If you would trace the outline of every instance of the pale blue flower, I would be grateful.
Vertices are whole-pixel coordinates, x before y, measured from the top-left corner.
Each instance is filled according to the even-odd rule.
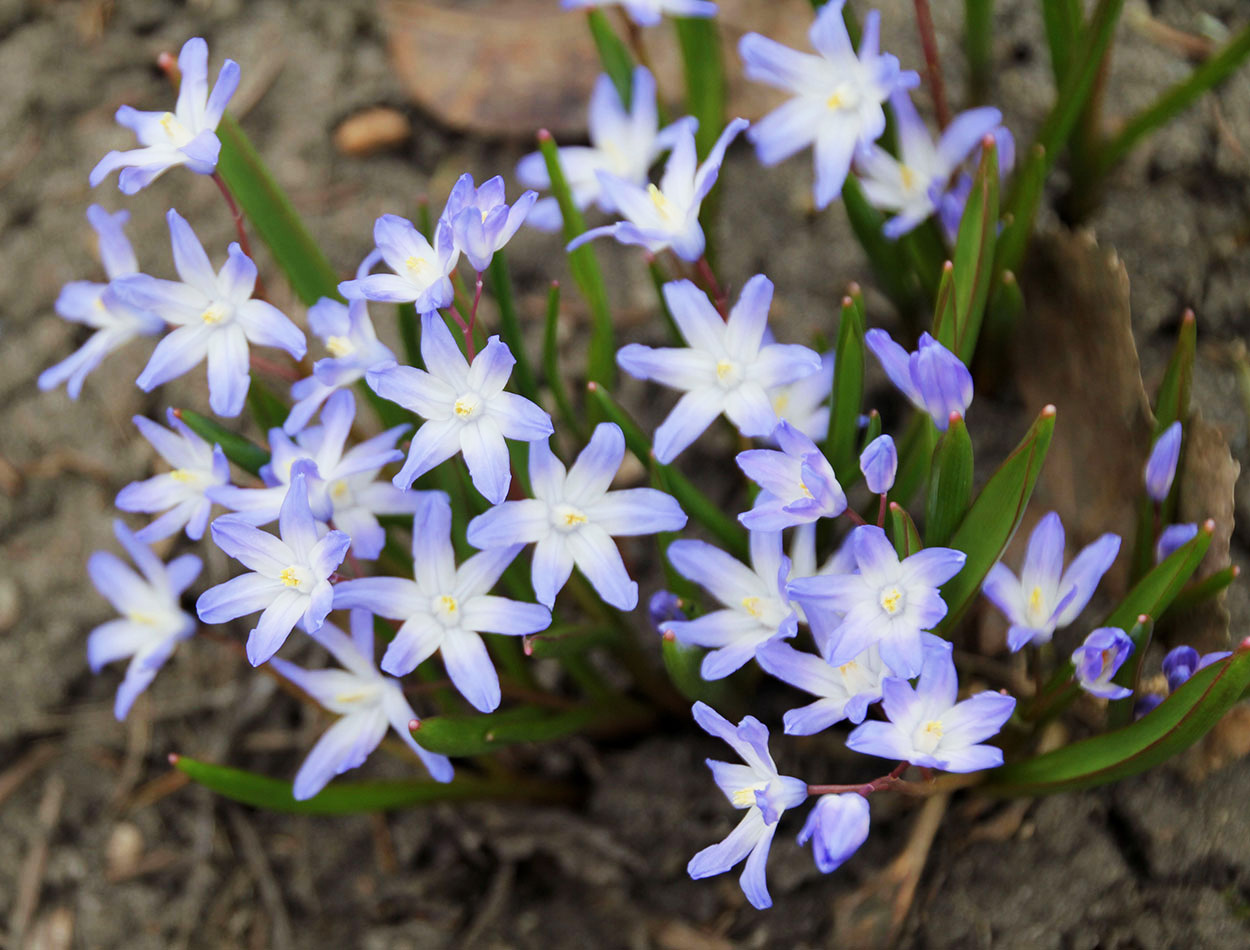
[[[452,683],[478,711],[489,712],[498,707],[501,697],[499,680],[480,632],[525,636],[547,628],[552,618],[548,608],[488,594],[521,548],[521,544],[480,552],[457,568],[450,538],[452,509],[443,493],[424,492],[414,519],[413,539],[414,581],[393,577],[372,577],[343,581],[334,588],[335,608],[365,608],[379,616],[403,622],[380,662],[382,671],[398,676],[405,675],[436,652],[440,652]]]
[[[912,230],[939,210],[956,171],[1002,121],[1000,110],[989,107],[975,108],[956,115],[935,144],[905,89],[896,89],[889,99],[897,121],[900,157],[896,158],[878,145],[871,145],[856,154],[855,165],[865,197],[875,208],[895,214],[884,226],[884,234],[892,240]]]
[[[855,792],[821,795],[810,811],[798,838],[798,844],[803,845],[811,840],[815,863],[822,873],[832,873],[854,854],[867,838],[870,828],[870,808],[868,798]]]
[[[777,678],[817,697],[816,701],[806,706],[789,710],[784,715],[784,728],[787,735],[814,735],[843,720],[859,723],[863,721],[869,705],[881,699],[882,680],[890,674],[881,661],[878,648],[874,644],[853,660],[834,667],[819,656],[798,651],[783,641],[770,641],[757,651],[756,659],[764,670]]]
[[[146,689],[179,642],[191,636],[196,628],[195,619],[180,609],[180,597],[201,572],[202,562],[196,555],[184,554],[166,565],[119,520],[114,520],[114,534],[141,572],[142,577],[110,552],[94,552],[88,560],[88,572],[94,586],[122,616],[94,628],[88,636],[87,659],[92,672],[97,673],[108,663],[127,658],[131,660],[115,699],[114,714],[118,720],[124,719],[136,698]]]
[[[46,391],[65,383],[69,397],[77,399],[87,375],[108,355],[139,335],[154,335],[164,330],[164,322],[155,314],[122,300],[107,284],[88,281],[71,281],[62,288],[55,303],[55,310],[62,319],[90,327],[96,331],[75,353],[41,373],[38,379],[39,389]],[[100,258],[110,281],[137,273],[137,262],[123,228],[129,216],[128,212],[120,211],[111,215],[98,205],[90,205],[86,217],[98,236]]]
[[[282,348],[297,360],[303,357],[306,347],[303,332],[272,304],[252,297],[258,269],[235,242],[228,247],[228,260],[217,273],[190,225],[172,208],[167,214],[175,266],[182,282],[159,279],[141,273],[119,279],[111,285],[122,299],[133,305],[149,309],[177,327],[160,341],[136,383],[146,392],[185,373],[207,358],[211,409],[220,416],[236,416],[242,411],[250,384],[249,343]]]
[[[347,305],[329,298],[321,298],[308,309],[308,322],[311,330],[323,343],[330,355],[317,361],[313,366],[313,375],[293,383],[290,393],[295,402],[282,428],[289,436],[303,429],[331,394],[364,378],[367,371],[397,361],[393,351],[377,339],[364,298],[353,300]]]
[[[723,609],[712,611],[693,620],[671,622],[666,627],[680,642],[709,648],[701,666],[701,674],[705,680],[720,679],[741,668],[769,641],[793,637],[797,631],[798,619],[785,590],[790,568],[789,559],[783,555],[781,532],[752,531],[750,535],[750,567],[704,541],[689,539],[674,540],[667,552],[670,563],[683,576],[703,587],[723,605]]]
[[[367,274],[339,284],[338,291],[349,300],[360,299],[394,303],[413,303],[418,312],[425,314],[450,305],[455,297],[449,276],[455,268],[459,255],[450,224],[442,218],[436,223],[432,245],[409,220],[393,214],[385,214],[376,220],[373,233],[377,250],[393,274]]]
[[[798,52],[754,32],[741,38],[739,48],[746,77],[790,92],[795,97],[760,120],[748,133],[761,163],[773,166],[809,146],[814,146],[816,179],[814,190],[817,207],[824,209],[840,192],[857,149],[876,141],[885,130],[884,102],[895,89],[910,88],[920,83],[916,72],[901,71],[896,56],[879,53],[880,12],[870,10],[865,17],[859,51],[854,50],[842,19],[843,0],[831,0],[818,11],[807,37],[819,55]]]
[[[656,348],[632,343],[618,350],[617,363],[631,375],[683,391],[683,396],[654,434],[655,459],[666,465],[688,446],[723,412],[745,436],[768,436],[779,422],[767,391],[820,371],[820,357],[805,346],[764,343],[773,285],[762,273],[748,280],[727,320],[723,320],[705,294],[687,279],[664,284],[664,299],[688,346],[684,348]]]
[[[692,710],[696,722],[708,733],[727,742],[742,759],[744,764],[707,760],[717,785],[735,808],[748,810],[741,821],[724,840],[697,853],[686,867],[690,877],[696,880],[724,873],[744,859],[746,863],[739,882],[751,906],[762,910],[771,906],[766,880],[766,863],[779,818],[784,811],[802,803],[808,796],[806,783],[797,778],[780,775],[768,749],[769,732],[755,717],[747,716],[736,727],[704,703],[696,701]]]
[[[775,531],[839,515],[847,508],[846,498],[831,466],[823,453],[814,442],[783,419],[772,432],[772,439],[781,450],[753,449],[738,453],[736,460],[743,473],[762,488],[751,510],[739,515],[739,519],[748,530]]]
[[[611,6],[621,6],[629,16],[638,26],[647,27],[658,25],[666,14],[671,17],[692,17],[707,18],[714,17],[717,12],[717,4],[708,0],[561,0],[562,7],[567,10]]]
[[[293,785],[293,798],[303,801],[316,795],[333,777],[360,766],[386,735],[388,725],[420,759],[436,782],[450,782],[454,771],[448,757],[425,750],[412,737],[410,724],[418,720],[397,679],[381,675],[374,664],[373,618],[367,611],[357,610],[350,614],[351,638],[328,621],[309,634],[342,665],[342,669],[307,670],[276,657],[270,661],[271,666],[325,709],[340,716],[319,739],[297,772]]]
[[[626,220],[587,231],[568,244],[567,250],[571,251],[598,237],[611,236],[622,244],[643,246],[654,255],[670,247],[679,258],[694,262],[704,254],[706,241],[699,219],[701,204],[715,183],[728,145],[749,123],[743,118],[734,118],[726,127],[702,163],[696,166],[697,158],[693,125],[683,125],[675,132],[673,145],[659,186],[652,184],[645,186],[601,170],[597,172],[602,191]]]
[[[1194,648],[1189,646],[1180,646],[1170,651],[1162,660],[1162,670],[1166,679],[1169,691],[1174,691],[1197,672],[1214,663],[1231,655],[1231,651],[1216,651],[1200,656]]]
[[[237,88],[240,75],[238,63],[226,59],[210,94],[208,87],[207,43],[198,37],[186,41],[179,54],[178,65],[181,76],[175,112],[141,111],[122,105],[116,113],[116,121],[134,132],[143,147],[127,151],[110,151],[90,172],[90,183],[93,188],[113,171],[120,168],[119,187],[124,194],[134,194],[145,187],[170,168],[182,165],[199,174],[212,175],[215,171],[221,146],[216,131],[226,106]]]
[[[801,377],[795,381],[770,388],[767,393],[777,418],[785,420],[813,441],[820,442],[828,435],[830,408],[830,397],[834,380],[835,355],[832,350],[821,355],[821,366],[819,371]]]
[[[1198,532],[1198,525],[1194,523],[1182,523],[1168,526],[1161,531],[1155,545],[1154,554],[1156,563],[1160,563],[1182,546],[1194,538]]]
[[[794,579],[788,586],[789,595],[802,604],[814,629],[833,611],[844,615],[838,627],[821,633],[832,638],[828,660],[836,666],[856,658],[875,643],[887,667],[897,676],[912,677],[919,673],[923,660],[923,631],[931,630],[947,613],[947,607],[937,588],[961,571],[967,557],[962,551],[940,547],[927,548],[901,561],[882,529],[872,525],[861,525],[852,531],[850,538],[858,569],[856,574],[828,575]]]
[[[621,180],[645,187],[649,170],[661,153],[671,147],[678,131],[687,126],[698,126],[695,119],[686,117],[659,131],[655,79],[645,67],[637,66],[633,71],[630,110],[626,110],[614,83],[608,75],[602,73],[596,80],[589,103],[588,118],[589,146],[563,146],[557,150],[561,167],[576,207],[584,209],[593,203],[607,214],[618,210],[611,198],[601,187],[598,174],[602,170]],[[533,152],[522,158],[516,169],[518,179],[525,185],[544,190],[552,186],[542,152]],[[556,198],[548,196],[537,201],[526,219],[528,225],[549,231],[559,231],[563,222]]]
[[[1132,694],[1131,689],[1113,683],[1112,679],[1126,660],[1134,651],[1133,642],[1123,630],[1115,627],[1102,627],[1091,632],[1080,647],[1073,652],[1071,660],[1075,668],[1074,677],[1081,688],[1095,696],[1111,700],[1123,699]]]
[[[918,351],[910,354],[891,339],[885,331],[873,328],[864,336],[868,347],[878,359],[891,382],[919,409],[928,413],[939,430],[946,431],[952,412],[964,416],[973,398],[973,383],[971,375],[958,357],[926,332],[920,336]]]
[[[1176,472],[1179,460],[1182,437],[1182,424],[1176,420],[1156,439],[1144,470],[1144,478],[1148,496],[1157,503],[1163,503],[1169,494]]]
[[[956,174],[953,181],[941,196],[938,203],[938,220],[949,243],[954,246],[967,202],[972,190],[973,178],[969,171],[963,170]],[[1005,184],[1014,166],[1015,160],[1015,139],[1005,125],[998,125],[987,134],[994,140],[996,146],[1000,185]],[[965,168],[979,166],[982,148],[978,147],[971,155]]]
[[[506,202],[505,186],[502,177],[495,176],[476,188],[472,175],[466,173],[460,177],[452,189],[440,220],[451,226],[455,247],[466,256],[474,270],[480,273],[487,269],[495,252],[504,247],[520,227],[537,199],[536,191],[526,191],[510,207]]]
[[[293,440],[280,429],[270,430],[271,461],[260,469],[265,488],[220,487],[209,489],[208,497],[235,512],[238,519],[259,528],[277,519],[297,464],[303,460],[310,508],[317,519],[350,535],[353,556],[368,560],[377,559],[385,543],[385,533],[376,516],[414,513],[420,493],[404,492],[389,483],[376,481],[383,467],[404,457],[394,444],[409,428],[405,425],[393,427],[346,450],[356,413],[355,399],[350,390],[339,390],[327,400],[321,414],[321,425],[303,429]]]
[[[1056,630],[1070,625],[1087,605],[1099,582],[1116,558],[1122,540],[1116,535],[1108,532],[1083,549],[1065,571],[1063,566],[1065,546],[1064,528],[1057,512],[1050,512],[1040,519],[1030,537],[1019,579],[1001,562],[992,567],[984,583],[983,592],[1009,620],[1008,645],[1013,653],[1029,643],[1037,645],[1049,642]]]
[[[864,475],[868,489],[875,494],[886,494],[892,488],[898,467],[898,453],[891,435],[884,434],[871,441],[861,454],[859,463],[861,471]]]
[[[252,570],[204,592],[197,601],[197,613],[203,623],[220,623],[261,611],[257,625],[248,633],[247,656],[253,667],[268,661],[281,646],[297,623],[308,633],[319,629],[331,609],[335,593],[329,579],[344,558],[351,539],[345,532],[333,530],[318,538],[318,526],[309,507],[305,474],[297,470],[288,489],[279,520],[280,538],[262,531],[231,515],[219,517],[211,525],[211,534],[217,546]]]
[[[135,534],[139,540],[148,543],[166,538],[184,528],[188,538],[199,541],[207,525],[212,505],[208,492],[214,488],[229,484],[229,464],[220,446],[211,445],[192,431],[172,410],[168,409],[167,416],[171,429],[167,429],[142,416],[133,416],[133,421],[143,436],[172,469],[139,482],[131,482],[120,491],[115,501],[116,506],[125,512],[165,513]]]
[[[475,488],[493,505],[504,501],[511,483],[510,462],[505,438],[531,443],[548,438],[554,431],[549,415],[529,399],[504,390],[516,361],[506,344],[494,335],[470,365],[466,360],[442,318],[436,313],[422,314],[421,354],[427,370],[395,365],[368,371],[366,381],[375,392],[426,419],[413,438],[407,460],[393,481],[397,488],[407,489],[415,479],[456,454],[462,452]]]
[[[624,459],[625,443],[620,427],[612,423],[598,424],[587,446],[568,471],[551,450],[546,439],[530,443],[529,470],[534,498],[503,502],[470,521],[467,534],[469,543],[483,549],[535,543],[532,567],[532,582],[538,601],[550,608],[576,565],[607,603],[622,610],[631,610],[637,605],[638,585],[630,578],[612,537],[635,536],[682,529],[687,517],[673,497],[649,487],[612,491],[608,490]]]
[[[858,726],[848,737],[847,746],[854,751],[950,772],[970,772],[997,767],[1003,763],[1002,749],[981,743],[1000,731],[1013,712],[1016,702],[1013,697],[995,692],[982,692],[957,703],[958,682],[950,648],[926,650],[923,669],[914,688],[903,678],[887,678],[883,685],[882,708],[889,722],[869,721]]]

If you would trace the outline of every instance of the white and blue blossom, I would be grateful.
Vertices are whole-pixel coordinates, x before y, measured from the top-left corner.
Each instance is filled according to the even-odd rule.
[[[381,670],[397,676],[404,675],[438,651],[453,684],[477,710],[489,713],[499,706],[501,695],[499,680],[480,633],[527,635],[545,629],[551,622],[551,612],[543,606],[515,601],[488,593],[520,550],[521,544],[482,551],[457,568],[451,541],[451,508],[446,496],[436,491],[424,493],[414,518],[413,543],[414,581],[395,577],[369,577],[340,582],[334,592],[335,608],[364,608],[381,617],[403,622],[382,658]]]
[[[688,446],[723,412],[744,436],[768,436],[779,422],[768,391],[821,371],[821,357],[804,345],[765,343],[768,313],[774,286],[762,273],[748,280],[727,319],[723,320],[705,294],[687,279],[664,284],[664,299],[688,346],[684,348],[657,348],[630,343],[617,352],[617,364],[631,375],[685,392],[654,435],[655,458],[666,465]]]
[[[126,674],[115,698],[114,713],[118,720],[125,719],[136,698],[145,690],[179,643],[193,634],[196,627],[195,619],[180,608],[180,597],[201,572],[201,559],[191,554],[181,555],[166,565],[119,520],[114,520],[114,534],[141,572],[142,577],[111,552],[94,552],[88,560],[88,573],[97,591],[109,601],[122,617],[94,627],[87,639],[87,659],[91,670],[97,674],[107,663],[130,658]]]
[[[813,441],[824,440],[828,434],[830,411],[830,397],[833,385],[835,362],[835,355],[832,350],[821,354],[821,365],[818,371],[801,377],[795,381],[770,388],[767,394],[777,417],[786,421]]]
[[[357,278],[339,283],[338,290],[347,300],[360,299],[394,303],[413,303],[418,313],[429,313],[451,304],[454,297],[450,276],[456,265],[459,255],[450,223],[442,218],[435,224],[433,245],[428,241],[409,220],[394,214],[386,214],[376,219],[373,232],[377,252],[393,273],[369,274],[363,265]],[[365,259],[371,263],[377,258],[372,254]]]
[[[870,808],[868,798],[856,792],[820,795],[810,811],[797,840],[800,846],[811,840],[814,861],[821,873],[832,873],[854,854],[867,838],[870,828]]]
[[[406,462],[393,481],[397,488],[406,489],[418,477],[458,453],[462,452],[474,486],[493,505],[505,500],[511,481],[510,462],[505,438],[532,443],[549,437],[554,431],[549,415],[529,399],[504,390],[516,361],[506,344],[496,336],[490,337],[485,348],[469,363],[461,352],[441,316],[434,312],[422,314],[421,354],[428,371],[398,364],[371,370],[365,376],[370,387],[381,396],[410,410],[427,420],[414,435]]]
[[[448,757],[425,750],[412,737],[410,724],[418,720],[397,679],[381,675],[374,664],[373,617],[365,610],[356,610],[350,614],[351,638],[328,621],[309,634],[341,664],[342,669],[307,670],[276,657],[269,662],[271,666],[325,709],[340,716],[313,747],[295,776],[292,792],[294,799],[302,801],[317,795],[333,777],[360,766],[386,735],[388,727],[418,756],[435,781],[450,782],[454,771]]]
[[[789,735],[813,735],[845,719],[856,724],[863,721],[869,705],[881,699],[882,681],[889,673],[882,662],[878,648],[874,644],[853,660],[834,666],[817,655],[801,652],[781,640],[767,643],[756,652],[756,659],[764,670],[777,678],[817,697],[815,702],[786,712],[783,719],[785,733]]]
[[[874,329],[866,333],[864,341],[877,358],[890,380],[916,408],[928,413],[939,431],[946,431],[952,412],[964,417],[973,398],[973,383],[971,375],[959,358],[926,332],[921,334],[917,351],[910,354],[891,339],[885,331]]]
[[[783,419],[772,432],[772,439],[781,450],[755,449],[743,451],[735,457],[744,474],[762,488],[752,509],[739,515],[740,522],[750,530],[773,531],[840,515],[847,508],[846,498],[833,470],[824,454],[811,439]]]
[[[562,7],[567,10],[611,6],[621,6],[628,15],[638,26],[647,27],[658,25],[666,14],[672,17],[692,17],[707,18],[714,17],[717,12],[717,4],[708,0],[561,0]]]
[[[886,433],[875,438],[863,451],[860,456],[859,464],[869,490],[875,494],[886,494],[892,488],[898,467],[898,453],[892,437]]]
[[[1123,699],[1132,694],[1132,689],[1112,683],[1112,679],[1126,660],[1134,651],[1134,644],[1124,630],[1113,627],[1101,627],[1091,632],[1080,647],[1073,652],[1071,658],[1074,668],[1074,677],[1082,689],[1094,696],[1111,700]]]
[[[568,471],[551,450],[547,440],[532,442],[529,451],[529,472],[534,498],[503,502],[473,519],[468,528],[468,543],[483,549],[535,543],[532,567],[532,582],[538,601],[550,608],[576,565],[606,602],[622,610],[631,610],[637,605],[638,589],[626,569],[613,538],[680,530],[688,519],[674,498],[653,488],[608,490],[624,459],[625,443],[621,429],[613,423],[598,424],[587,446]]]
[[[93,168],[89,179],[92,187],[98,186],[113,170],[121,169],[119,187],[124,194],[135,194],[171,168],[184,165],[196,173],[210,175],[215,172],[221,144],[215,131],[238,84],[241,70],[234,60],[226,60],[210,93],[208,88],[207,43],[201,38],[188,39],[180,51],[178,65],[181,76],[175,111],[142,111],[123,105],[116,112],[116,121],[134,132],[142,147],[127,151],[111,151]]]
[[[715,781],[734,808],[747,810],[745,816],[725,839],[698,852],[689,862],[687,869],[691,879],[700,879],[724,873],[744,859],[746,863],[739,882],[751,906],[761,910],[772,906],[766,880],[766,861],[781,813],[804,802],[808,796],[807,784],[798,778],[780,775],[768,749],[768,729],[753,716],[746,716],[736,727],[705,703],[695,702],[692,711],[696,722],[711,735],[727,742],[742,759],[744,764],[707,760]]]
[[[469,261],[474,270],[480,273],[487,269],[495,252],[504,247],[520,227],[537,199],[536,191],[525,191],[510,207],[506,202],[505,184],[501,176],[495,176],[476,188],[472,175],[466,173],[459,178],[451,191],[440,220],[450,225],[455,246]]]

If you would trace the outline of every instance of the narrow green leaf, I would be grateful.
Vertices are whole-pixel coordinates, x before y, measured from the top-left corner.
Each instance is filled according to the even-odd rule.
[[[311,305],[323,296],[338,299],[338,275],[305,226],[285,193],[278,184],[243,131],[231,116],[225,115],[216,130],[221,143],[217,170],[258,235],[269,248],[275,261],[287,277],[295,293],[305,305]]]
[[[406,363],[411,366],[423,369],[423,362],[420,351],[420,330],[419,319],[413,303],[397,304],[397,320]]]
[[[851,485],[859,473],[857,446],[858,422],[862,409],[864,390],[865,354],[865,326],[859,309],[851,297],[843,297],[835,357],[834,382],[828,431],[824,449],[839,481],[844,487]]]
[[[970,363],[978,340],[994,272],[994,258],[998,231],[999,175],[997,149],[991,138],[988,145],[982,148],[981,158],[959,227],[953,259],[956,320],[956,345],[952,350],[966,363]]]
[[[574,797],[573,790],[564,786],[512,776],[505,779],[462,776],[449,783],[441,783],[430,780],[417,781],[333,782],[312,798],[300,802],[293,797],[291,783],[245,771],[178,756],[172,759],[173,766],[196,782],[229,799],[271,811],[322,815],[386,811],[434,802],[491,799],[546,801],[568,801]]]
[[[928,492],[926,502],[925,541],[928,546],[944,546],[966,514],[971,499],[973,480],[973,446],[964,420],[956,415],[938,442],[930,469]]]
[[[1240,568],[1236,565],[1231,565],[1204,578],[1183,588],[1173,601],[1171,609],[1177,612],[1192,608],[1216,596],[1231,584],[1240,575]]]
[[[661,465],[655,460],[650,442],[641,429],[604,388],[593,383],[587,385],[588,394],[607,420],[615,423],[621,427],[628,448],[648,469],[656,472],[665,490],[674,496],[688,516],[702,525],[731,553],[745,561],[748,554],[747,532],[739,522],[725,513],[722,507],[712,501],[671,465]]]
[[[289,407],[283,402],[267,387],[253,377],[248,389],[247,402],[249,409],[258,426],[267,432],[273,428],[281,427],[289,412]]]
[[[999,335],[995,341],[1007,338],[1001,334],[1004,329],[1008,331],[1015,327],[1023,312],[1025,301],[1014,273],[1009,270],[1000,274],[992,289],[986,313],[987,326],[994,329],[995,333]]]
[[[588,25],[605,73],[610,77],[627,112],[632,109],[632,83],[633,59],[628,49],[612,28],[602,10],[592,9],[587,12]]]
[[[1019,525],[1046,456],[1055,425],[1055,410],[1052,405],[1043,409],[1026,435],[986,484],[951,537],[950,546],[966,553],[967,560],[962,570],[942,587],[942,597],[950,609],[935,632],[946,632],[960,619],[975,597],[991,567],[999,560]]]
[[[954,265],[950,260],[943,264],[937,292],[932,331],[933,338],[953,353],[957,351],[958,318],[955,299]]]
[[[682,347],[686,345],[684,338],[669,307],[663,292],[663,288],[668,279],[657,259],[652,258],[648,263],[649,272],[656,294],[659,307],[670,337],[675,346]]]
[[[914,411],[902,436],[897,442],[899,462],[894,483],[888,497],[906,507],[927,479],[937,432],[928,414],[920,411]]]
[[[649,720],[655,715],[651,711],[618,697],[610,705],[584,706],[562,711],[555,711],[524,707],[486,714],[475,714],[463,716],[436,716],[421,720],[419,727],[412,732],[413,737],[421,746],[429,751],[451,756],[471,756],[489,753],[506,746],[524,742],[548,741],[574,734],[607,729],[626,728]]]
[[[525,651],[536,658],[562,658],[566,656],[583,653],[594,647],[611,645],[617,638],[617,632],[610,627],[601,625],[589,626],[580,624],[556,626],[526,638]]]
[[[725,80],[718,32],[718,21],[714,18],[675,17],[674,21],[682,57],[687,97],[687,113],[697,118],[699,122],[696,138],[697,153],[701,159],[707,156],[726,124],[725,105]]]
[[[556,408],[564,423],[581,441],[585,442],[585,435],[580,419],[574,409],[568,388],[559,366],[559,357],[558,326],[560,306],[560,284],[553,280],[549,289],[544,330],[543,355],[543,367],[546,384],[551,391],[556,403]]]
[[[899,558],[903,559],[916,553],[924,547],[915,524],[906,510],[893,501],[889,506],[889,514],[888,521],[891,539]]]
[[[614,331],[607,295],[597,259],[591,245],[584,245],[568,254],[570,270],[590,309],[592,323],[587,372],[587,379],[612,388],[615,380],[615,354]],[[575,205],[560,162],[556,143],[549,133],[544,130],[538,134],[538,143],[550,177],[552,194],[556,198],[562,214],[564,239],[570,242],[585,231],[584,219]]]
[[[1235,654],[1198,672],[1143,718],[1127,726],[991,772],[982,790],[991,794],[1009,796],[1034,796],[1070,791],[1102,785],[1140,773],[1174,757],[1206,734],[1250,686],[1250,649],[1242,645]]]
[[[1003,216],[1003,226],[998,238],[995,268],[998,273],[1008,271],[1018,272],[1022,263],[1038,208],[1040,204],[1049,167],[1046,150],[1041,145],[1034,145],[1027,154],[1013,178],[1011,197]]]
[[[882,434],[882,423],[880,415],[875,408],[868,412],[868,421],[863,434],[860,447],[860,455],[866,449],[868,445]]]
[[[674,686],[688,702],[702,701],[722,711],[731,701],[731,686],[728,680],[707,681],[701,676],[701,665],[707,649],[680,643],[670,633],[661,638],[661,652],[665,668]]]
[[[898,244],[887,239],[883,232],[885,217],[868,203],[860,185],[853,175],[848,175],[842,190],[843,203],[853,232],[868,258],[874,277],[882,290],[903,314],[910,314],[918,307],[919,299],[918,287],[911,272],[911,266]]]
[[[514,296],[512,282],[504,252],[497,249],[489,266],[488,276],[492,293],[498,305],[500,314],[500,335],[511,351],[516,361],[512,379],[521,395],[537,403],[539,399],[537,379],[527,354]]]
[[[1042,12],[1056,90],[1063,86],[1078,39],[1083,28],[1083,14],[1081,8],[1081,0],[1042,0]]]
[[[993,32],[993,0],[965,0],[965,44],[969,70],[970,98],[974,103],[985,102],[993,77],[992,40]]]
[[[244,437],[230,431],[214,421],[192,410],[176,409],[174,414],[185,423],[191,430],[211,444],[219,444],[227,458],[242,469],[254,475],[259,475],[259,469],[270,461],[269,451],[257,445]]]

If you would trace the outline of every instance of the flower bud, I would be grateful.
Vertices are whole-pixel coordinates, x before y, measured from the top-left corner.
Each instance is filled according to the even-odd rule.
[[[898,465],[898,455],[893,439],[887,434],[883,434],[872,441],[865,449],[860,457],[860,467],[865,477],[869,490],[875,494],[886,494],[894,483]]]
[[[1155,559],[1156,563],[1162,562],[1180,547],[1191,540],[1197,535],[1198,527],[1195,523],[1170,525],[1161,532],[1155,547]]]
[[[1133,642],[1122,629],[1111,627],[1102,627],[1091,632],[1083,644],[1072,655],[1076,679],[1082,688],[1093,695],[1112,700],[1122,699],[1131,694],[1131,690],[1110,682],[1134,648]]]
[[[676,594],[666,590],[661,590],[652,595],[648,604],[648,616],[653,627],[660,636],[664,634],[669,623],[676,621],[683,621],[688,620],[682,609],[682,601]]]
[[[821,796],[811,810],[797,840],[801,846],[811,839],[815,863],[822,873],[831,873],[851,857],[867,838],[870,825],[870,810],[868,800],[859,793],[828,794]]]
[[[1167,497],[1174,479],[1179,458],[1182,435],[1182,424],[1178,421],[1172,423],[1156,440],[1145,467],[1144,477],[1147,493],[1154,502],[1162,503]]]

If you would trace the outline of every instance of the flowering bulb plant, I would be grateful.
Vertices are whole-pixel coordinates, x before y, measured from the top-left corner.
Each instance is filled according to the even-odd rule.
[[[1048,795],[1132,775],[1180,751],[1208,731],[1250,683],[1250,644],[1205,655],[1180,646],[1162,662],[1167,691],[1149,687],[1153,629],[1173,608],[1215,597],[1236,575],[1232,568],[1196,579],[1217,525],[1174,524],[1188,424],[1195,324],[1187,319],[1153,406],[1153,439],[1142,450],[1138,533],[1130,556],[1110,531],[1070,552],[1060,513],[1028,514],[1059,417],[1045,404],[1005,458],[974,466],[977,363],[1029,316],[1016,281],[1044,180],[1091,92],[1072,79],[1035,147],[1019,165],[1000,111],[985,105],[951,116],[935,54],[924,64],[941,134],[932,137],[911,98],[921,76],[881,50],[879,14],[857,21],[841,0],[818,6],[804,52],[751,32],[740,41],[742,72],[791,96],[756,123],[726,115],[723,98],[693,94],[719,66],[714,3],[624,3],[634,25],[621,41],[594,2],[565,0],[586,14],[606,59],[590,105],[591,145],[560,148],[545,131],[516,174],[538,190],[509,195],[502,178],[460,177],[437,218],[397,208],[372,223],[373,251],[332,267],[227,111],[240,69],[228,60],[210,93],[204,40],[162,60],[179,91],[174,113],[117,112],[144,147],[103,157],[90,176],[98,185],[116,168],[128,197],[163,173],[211,175],[238,214],[238,242],[207,249],[177,210],[166,210],[178,280],[146,274],[123,232],[127,213],[88,209],[108,281],[67,284],[56,311],[97,330],[82,349],[39,379],[74,396],[113,349],[167,330],[136,383],[148,392],[206,362],[211,415],[184,407],[134,424],[169,468],[120,491],[120,510],[157,516],[134,533],[119,520],[115,532],[143,578],[107,551],[92,556],[90,578],[122,616],[93,630],[86,646],[92,669],[129,658],[115,707],[121,719],[181,642],[201,628],[247,618],[245,656],[336,717],[293,776],[265,777],[180,755],[173,765],[219,794],[270,808],[339,812],[484,796],[560,797],[552,783],[472,760],[511,744],[650,725],[658,714],[681,714],[733,749],[735,761],[708,760],[714,782],[742,817],[727,837],[692,856],[688,874],[699,879],[742,865],[741,889],[755,908],[770,907],[766,861],[786,812],[806,810],[798,835],[826,874],[846,862],[870,834],[872,795],[931,797],[966,788],[993,795]],[[769,318],[786,289],[764,275],[717,272],[712,211],[722,161],[740,134],[766,167],[812,146],[814,207],[844,205],[909,344],[868,326],[870,298],[856,285],[839,301],[824,344],[789,339]],[[522,313],[505,262],[506,245],[528,239],[524,224],[563,231],[569,271],[590,315],[584,366],[562,365],[556,344],[563,290],[552,283],[545,314]],[[692,113],[662,128],[655,81],[630,44],[667,14],[681,17]],[[622,342],[597,261],[640,254],[656,279],[653,328]],[[784,775],[784,736],[839,735],[863,767]],[[415,776],[392,783],[340,781],[379,748],[392,730]],[[1041,752],[1041,728],[1079,702],[1098,734]],[[968,616],[997,608],[995,651],[1015,665],[969,663]],[[165,563],[146,545],[183,534],[201,553],[212,544],[243,569],[215,575],[191,552]],[[1072,75],[1095,72],[1109,41],[1102,13],[1085,23]],[[751,710],[760,688],[792,695],[777,737]],[[620,372],[663,406],[663,421],[615,398]],[[307,309],[283,314],[263,291],[283,278]],[[867,406],[870,353],[897,394]],[[261,282],[249,238],[266,242],[280,272]],[[1035,522],[1017,575],[1011,540],[1027,517]],[[1070,626],[1086,636],[1067,661],[1052,646]],[[267,436],[262,445],[233,422],[247,405]],[[709,473],[691,459],[724,450],[728,429],[734,445]],[[1103,577],[1129,559],[1127,583],[1108,589]],[[450,686],[411,695],[405,687],[445,676]],[[619,220],[587,229],[582,213],[592,208]],[[278,373],[252,346],[284,351]],[[542,320],[542,362],[528,344]],[[1109,143],[1113,159],[1134,141]]]

